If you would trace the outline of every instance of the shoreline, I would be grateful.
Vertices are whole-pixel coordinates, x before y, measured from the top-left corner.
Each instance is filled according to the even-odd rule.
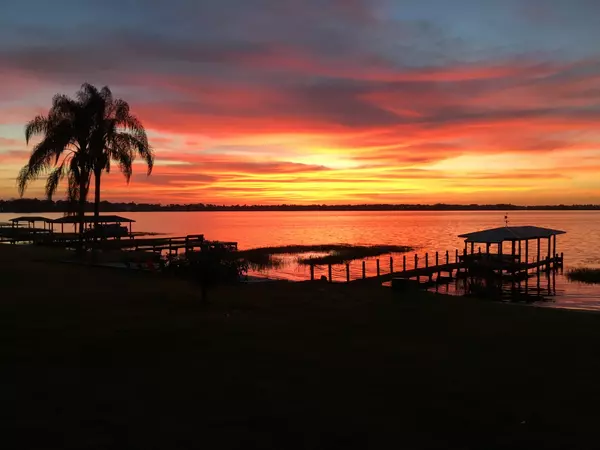
[[[581,448],[595,440],[600,364],[600,314],[553,308],[512,308],[496,303],[421,292],[401,294],[382,287],[308,282],[249,283],[210,290],[208,304],[202,304],[195,284],[146,274],[54,263],[61,255],[52,249],[0,245],[0,394],[6,395],[0,411],[15,419],[23,448],[116,448],[126,442],[128,448],[172,448],[175,440],[184,448],[241,448],[250,442],[257,448],[352,448],[381,447],[384,443],[413,448],[481,448],[481,435],[495,436],[485,447],[499,449],[518,443],[547,448]]]

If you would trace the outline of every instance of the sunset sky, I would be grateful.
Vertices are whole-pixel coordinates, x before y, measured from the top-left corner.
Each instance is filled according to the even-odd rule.
[[[15,177],[31,151],[25,144],[22,125],[36,114],[47,112],[53,93],[74,94],[83,82],[110,86],[116,96],[126,99],[146,126],[157,157],[154,173],[148,178],[142,166],[136,167],[129,186],[117,171],[106,179],[103,197],[108,200],[242,204],[305,203],[486,203],[509,202],[517,204],[600,203],[600,0],[173,0],[160,2],[136,0],[69,1],[23,0],[3,4],[0,16],[0,199],[17,197]],[[43,198],[42,182],[32,185],[25,196]]]

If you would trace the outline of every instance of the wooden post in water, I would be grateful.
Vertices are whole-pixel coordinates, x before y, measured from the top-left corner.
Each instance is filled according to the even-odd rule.
[[[328,266],[328,276],[329,282],[332,282],[332,266],[330,263]]]
[[[525,263],[528,264],[529,244],[527,243],[530,241],[528,240],[529,239],[525,240]]]
[[[394,272],[393,267],[393,257],[390,256],[390,274],[392,274]]]
[[[436,251],[435,256],[435,265],[438,266],[439,264],[439,258],[438,251]]]
[[[406,255],[403,255],[403,271],[406,271]]]
[[[346,280],[348,284],[350,281],[350,267],[349,263],[346,263]]]
[[[363,260],[362,263],[362,278],[365,279],[366,277],[366,261]]]
[[[311,281],[314,281],[314,264],[310,264],[310,277]]]
[[[539,273],[540,267],[540,256],[541,252],[540,249],[541,245],[541,241],[540,238],[537,238],[537,270]]]
[[[380,274],[380,260],[378,259],[376,261],[376,265],[377,275],[379,278]]]
[[[459,262],[459,253],[457,248],[455,251],[455,263]]]
[[[429,267],[428,266],[428,253],[426,253],[425,256],[425,268]]]
[[[548,240],[548,251],[546,269],[549,270],[550,270],[551,252],[551,237],[549,237]]]
[[[446,250],[445,257],[445,263],[448,264],[449,264],[449,252],[450,251]]]
[[[416,253],[414,256],[414,268],[417,269],[418,267],[418,256]]]

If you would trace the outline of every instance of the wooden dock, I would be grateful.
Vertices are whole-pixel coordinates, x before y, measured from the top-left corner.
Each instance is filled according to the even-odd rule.
[[[452,262],[448,251],[440,258],[439,252],[435,253],[431,265],[428,252],[421,258],[416,254],[408,260],[412,263],[412,267],[407,267],[407,256],[402,256],[401,270],[394,270],[394,258],[390,257],[388,270],[384,273],[380,259],[371,262],[375,262],[376,268],[375,274],[369,275],[366,269],[367,261],[359,261],[342,265],[327,265],[324,276],[329,282],[338,281],[350,283],[372,283],[379,284],[390,281],[395,278],[406,279],[415,279],[419,281],[424,276],[430,283],[434,278],[446,281],[461,277],[476,276],[481,275],[482,269],[499,277],[510,278],[522,277],[532,269],[540,271],[563,267],[563,254],[534,261],[522,262],[518,259],[510,260],[498,266],[477,266],[473,264],[472,257],[484,255],[480,253],[472,255],[465,252],[461,255],[456,249]],[[310,269],[310,280],[319,279],[316,275],[318,266],[312,265]]]

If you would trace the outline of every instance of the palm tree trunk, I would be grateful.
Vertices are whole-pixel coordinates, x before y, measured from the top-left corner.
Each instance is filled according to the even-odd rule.
[[[85,177],[82,177],[82,180],[80,181],[79,198],[78,218],[79,222],[79,239],[81,245],[83,241],[84,229],[84,221],[86,202],[87,193],[86,192],[86,186]]]
[[[95,191],[94,214],[94,225],[97,226],[100,214],[99,210],[100,204],[100,197],[101,175],[101,170],[94,170],[95,180]]]

